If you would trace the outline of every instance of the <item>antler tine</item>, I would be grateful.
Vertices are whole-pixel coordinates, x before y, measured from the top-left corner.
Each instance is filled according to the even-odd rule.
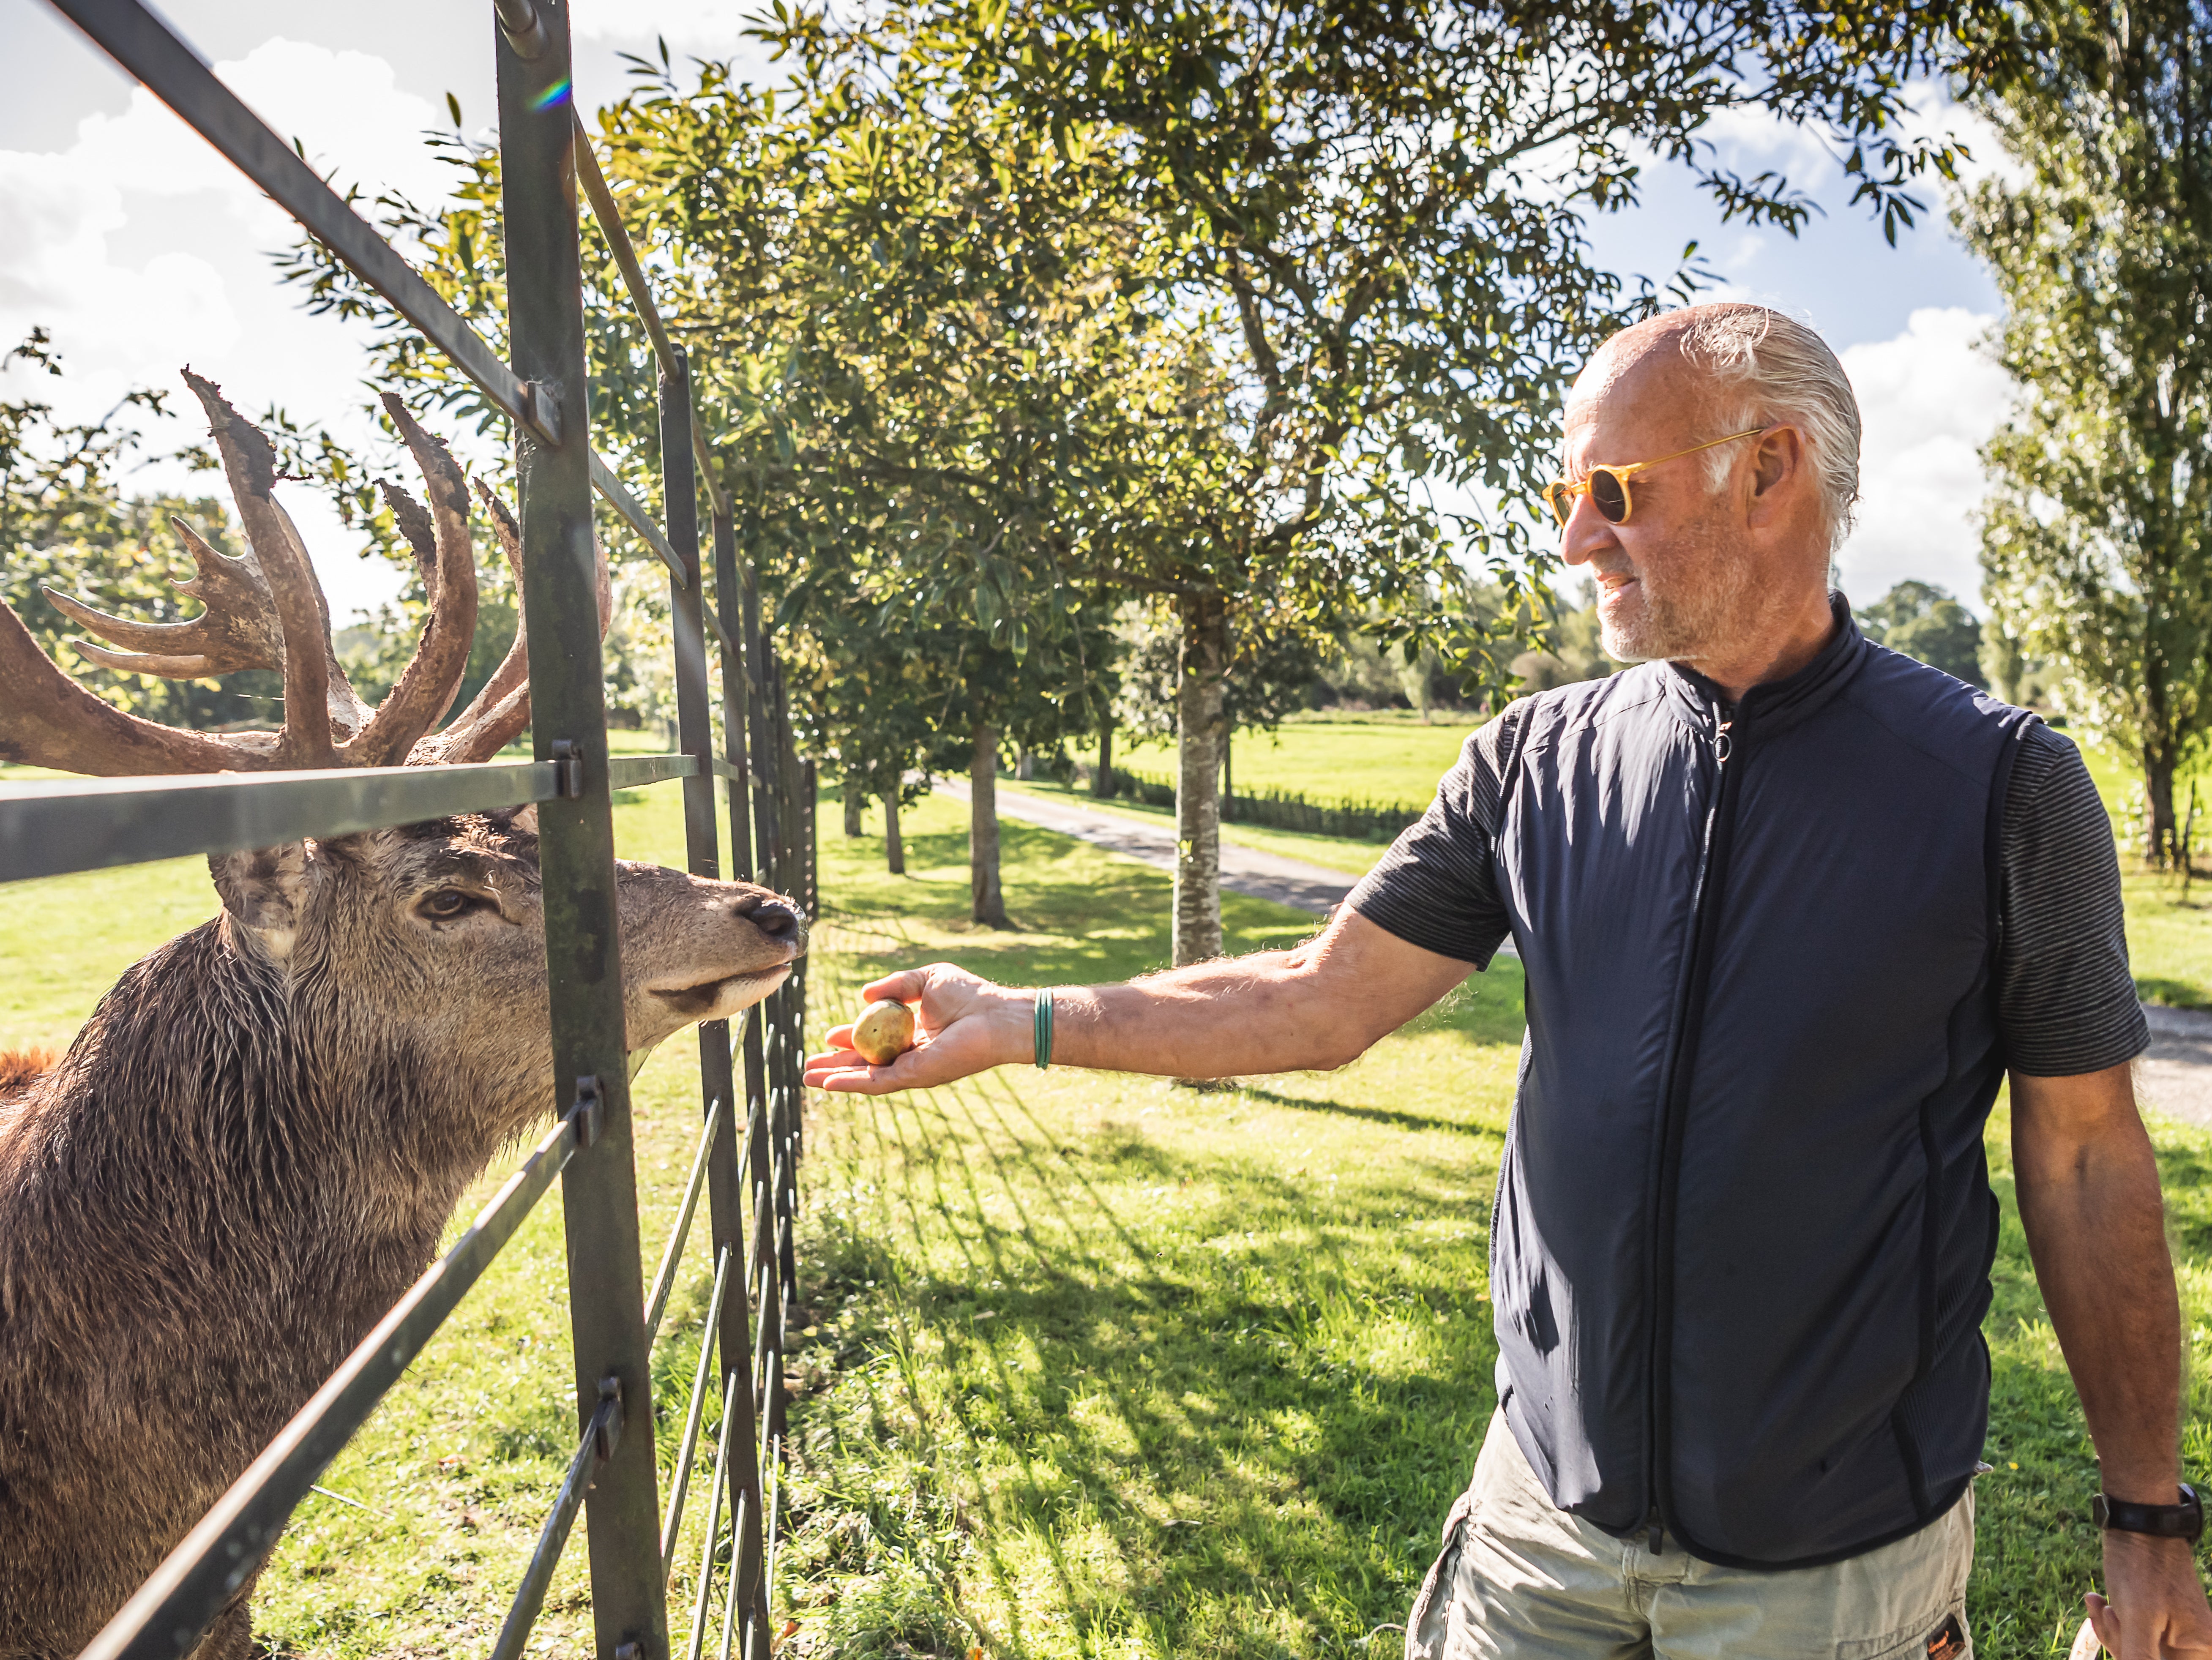
[[[411,549],[425,589],[426,600],[434,605],[437,602],[440,579],[434,526],[429,514],[402,487],[389,480],[378,480],[378,487],[393,514],[395,522]]]
[[[421,738],[446,714],[466,670],[477,611],[477,576],[469,528],[466,480],[444,445],[422,429],[396,394],[386,392],[382,401],[423,474],[430,506],[434,557],[425,575],[431,607],[416,651],[394,687],[360,733],[344,747],[348,762],[369,765],[393,765],[409,756]],[[414,526],[395,501],[395,515],[422,560],[421,509],[413,506]]]
[[[526,631],[523,623],[523,565],[519,529],[507,507],[480,479],[474,485],[485,505],[515,586],[517,623],[514,637],[501,662],[464,712],[442,732],[421,740],[410,757],[410,765],[489,760],[528,725],[530,711]]]
[[[216,386],[186,369],[183,377],[205,408],[247,539],[255,550],[271,592],[283,647],[284,722],[276,746],[281,764],[289,767],[327,767],[340,764],[331,732],[333,654],[331,648],[326,606],[297,532],[274,497],[275,453],[266,436],[237,414]]]
[[[474,762],[488,759],[515,738],[528,725],[531,713],[526,629],[523,618],[523,559],[520,529],[507,507],[479,479],[475,487],[486,506],[516,586],[518,617],[516,635],[501,665],[464,714],[442,733],[419,744],[409,763]],[[611,584],[604,544],[594,536],[596,592],[603,640],[611,622]]]
[[[283,764],[271,733],[216,736],[174,729],[118,711],[75,683],[42,652],[12,609],[0,604],[0,760],[100,776],[269,769]]]
[[[183,678],[194,678],[255,668],[282,668],[283,651],[271,594],[258,565],[252,558],[233,559],[212,549],[186,522],[173,515],[169,522],[196,564],[196,578],[173,585],[179,593],[204,602],[202,615],[179,623],[145,623],[112,616],[50,587],[43,590],[57,611],[123,650],[111,650],[76,640],[71,644],[87,660],[116,670]]]

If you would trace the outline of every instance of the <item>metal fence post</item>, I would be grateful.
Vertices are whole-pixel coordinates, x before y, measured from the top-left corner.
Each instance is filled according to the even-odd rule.
[[[658,1541],[657,1474],[624,1039],[623,994],[597,599],[580,258],[572,143],[570,30],[566,0],[501,0],[496,52],[511,354],[536,421],[558,441],[520,433],[518,463],[536,754],[569,762],[567,796],[542,804],[539,813],[553,1054],[562,1092],[596,1091],[602,1115],[598,1135],[563,1172],[563,1194],[580,1426],[588,1427],[607,1386],[619,1391],[618,1431],[598,1469],[586,1511],[599,1660],[665,1660],[667,1633]]]
[[[731,1471],[732,1487],[734,1605],[742,1611],[744,1634],[737,1651],[749,1660],[765,1660],[768,1639],[768,1588],[764,1580],[765,1517],[759,1432],[758,1369],[751,1320],[757,1253],[744,1235],[744,1188],[739,1165],[753,1173],[755,1192],[770,1164],[766,1128],[762,1028],[766,1011],[756,1008],[743,1021],[744,1105],[737,1121],[744,1129],[744,1152],[735,1134],[721,1136],[710,1166],[709,1196],[715,1249],[733,1250],[748,1296],[725,1301],[719,1340],[726,1397],[742,1402],[744,1446],[734,1453]],[[756,653],[745,643],[744,613],[736,564],[734,521],[726,504],[713,519],[716,611],[725,641],[739,648],[735,657],[726,649],[722,662],[725,748],[734,775],[726,780],[734,867],[740,874],[752,875],[751,782],[745,727]],[[732,1395],[726,1387],[732,1373],[743,1374],[748,1385]]]

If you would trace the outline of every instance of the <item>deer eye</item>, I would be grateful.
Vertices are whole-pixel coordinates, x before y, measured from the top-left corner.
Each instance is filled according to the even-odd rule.
[[[418,902],[416,909],[419,914],[431,920],[453,920],[472,910],[484,908],[489,903],[480,896],[464,890],[448,888],[434,891]]]

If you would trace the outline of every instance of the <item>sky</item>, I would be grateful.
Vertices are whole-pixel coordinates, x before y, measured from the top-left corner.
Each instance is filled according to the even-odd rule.
[[[10,66],[10,94],[0,114],[0,342],[10,344],[44,325],[68,366],[65,380],[0,378],[0,397],[47,396],[67,418],[94,418],[133,386],[166,387],[188,406],[177,371],[186,365],[217,381],[248,415],[273,405],[357,441],[368,435],[362,331],[308,313],[276,279],[268,254],[294,240],[290,222],[42,0],[0,0],[0,59]],[[1892,249],[1862,209],[1850,208],[1834,156],[1808,135],[1746,119],[1715,130],[1719,153],[1745,173],[1781,165],[1825,206],[1800,236],[1725,225],[1678,173],[1653,170],[1638,207],[1592,226],[1600,264],[1664,277],[1692,238],[1722,283],[1712,296],[1755,299],[1803,318],[1835,345],[1860,398],[1865,426],[1860,522],[1838,560],[1845,592],[1863,604],[1907,577],[1936,582],[1976,605],[1979,582],[1971,515],[1982,491],[1975,451],[2004,413],[2008,384],[1978,346],[1998,311],[1990,280],[1949,232],[1938,192],[1924,192],[1932,210]],[[403,0],[364,8],[314,0],[164,0],[163,13],[240,96],[327,173],[429,204],[442,195],[444,170],[421,143],[423,130],[447,125],[446,94],[458,98],[471,131],[493,119],[489,7]],[[574,0],[578,99],[587,110],[622,95],[623,52],[651,53],[662,35],[673,53],[738,58],[768,75],[739,28],[754,0]],[[400,580],[394,568],[362,556],[331,509],[305,489],[288,496],[340,619],[392,595]],[[1948,128],[1966,119],[1936,93],[1923,93],[1923,119]],[[152,429],[153,447],[174,447],[199,432],[181,418]],[[186,475],[153,465],[135,477],[138,488],[184,488]]]

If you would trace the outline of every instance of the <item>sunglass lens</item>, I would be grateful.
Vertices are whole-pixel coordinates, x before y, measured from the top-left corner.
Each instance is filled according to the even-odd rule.
[[[1601,515],[1609,522],[1619,523],[1625,518],[1628,508],[1627,496],[1623,482],[1610,471],[1601,470],[1592,472],[1589,481],[1589,489],[1593,502]]]

